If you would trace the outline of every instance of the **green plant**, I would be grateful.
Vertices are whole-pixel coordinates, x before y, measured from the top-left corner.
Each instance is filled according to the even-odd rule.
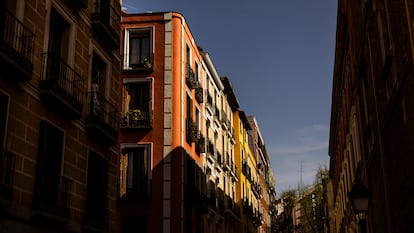
[[[143,67],[146,68],[152,68],[152,63],[150,59],[149,58],[145,58],[143,61]]]

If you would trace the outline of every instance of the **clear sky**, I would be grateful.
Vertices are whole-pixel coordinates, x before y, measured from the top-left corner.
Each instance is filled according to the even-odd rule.
[[[256,117],[271,160],[271,164],[276,180],[276,190],[278,194],[284,190],[297,187],[302,177],[303,184],[311,184],[314,179],[315,171],[319,165],[329,165],[328,147],[331,101],[337,9],[337,0],[331,0],[190,0],[123,0],[123,9],[130,13],[173,11],[183,14],[198,45],[208,52],[220,76],[229,77],[242,110]]]

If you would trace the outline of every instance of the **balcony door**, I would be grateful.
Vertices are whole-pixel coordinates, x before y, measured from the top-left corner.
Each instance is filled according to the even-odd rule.
[[[65,63],[68,61],[69,39],[70,24],[52,7],[50,18],[49,38],[47,56],[44,58],[47,59],[47,74],[46,79],[57,79],[62,71],[61,70],[61,61]]]

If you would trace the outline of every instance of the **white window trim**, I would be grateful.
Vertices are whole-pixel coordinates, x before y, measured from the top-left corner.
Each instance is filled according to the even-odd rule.
[[[150,33],[150,52],[151,50],[152,54],[155,54],[154,47],[154,42],[155,35],[154,37],[155,27],[151,26],[147,26],[149,27],[133,28],[125,28],[124,39],[123,59],[123,70],[132,70],[132,68],[129,63],[129,44],[130,34],[134,32],[141,31],[149,31]]]

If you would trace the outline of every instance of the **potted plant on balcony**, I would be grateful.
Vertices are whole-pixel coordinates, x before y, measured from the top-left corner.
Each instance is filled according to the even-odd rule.
[[[149,58],[145,58],[143,61],[143,67],[146,69],[152,69],[152,63],[150,59]]]
[[[141,121],[145,119],[145,117],[141,110],[139,109],[132,109],[134,110],[130,110],[124,113],[122,119],[122,126],[125,127],[131,127],[137,125],[139,121]]]

